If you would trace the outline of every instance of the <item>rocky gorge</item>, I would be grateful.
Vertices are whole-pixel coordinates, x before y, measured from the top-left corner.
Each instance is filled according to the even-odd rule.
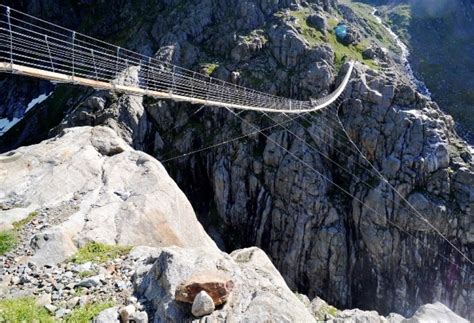
[[[22,105],[1,109],[2,117],[22,116],[22,120],[0,138],[1,154],[1,228],[22,237],[13,251],[3,256],[2,291],[4,297],[24,296],[31,292],[50,295],[51,312],[60,320],[91,299],[114,295],[115,306],[98,316],[105,322],[130,314],[133,320],[178,321],[191,319],[192,305],[175,301],[178,286],[199,271],[207,273],[209,282],[224,274],[234,285],[224,306],[209,303],[209,297],[201,296],[201,308],[217,307],[204,321],[308,321],[312,320],[394,322],[405,320],[393,311],[418,322],[442,311],[452,321],[463,320],[441,304],[419,307],[427,303],[441,302],[462,316],[472,320],[472,265],[443,239],[439,232],[472,260],[474,185],[474,166],[468,146],[454,133],[452,118],[442,112],[435,103],[418,92],[407,81],[394,55],[379,48],[391,48],[390,38],[357,8],[334,1],[206,1],[117,2],[116,6],[82,2],[66,9],[74,12],[73,19],[62,18],[63,6],[45,0],[21,4],[24,10],[143,52],[232,82],[284,96],[307,98],[328,94],[345,70],[344,58],[356,58],[366,64],[359,64],[340,104],[318,114],[304,115],[291,122],[284,116],[244,113],[241,120],[225,110],[202,108],[184,104],[58,85],[47,99],[23,116]],[[5,76],[1,88],[20,88],[16,84],[27,84],[28,91],[1,91],[3,102],[26,102],[51,88],[39,82]],[[70,260],[92,243],[137,247],[98,264],[93,261],[83,265]],[[342,46],[331,33],[336,20],[348,21],[353,42]],[[264,133],[253,131],[283,121],[289,122]],[[358,310],[337,310],[320,299],[342,309],[377,310],[380,314]],[[225,140],[243,136],[240,140],[218,146]],[[101,22],[95,25],[84,18],[89,15]],[[86,290],[85,295],[76,295],[76,290]],[[337,121],[341,119],[347,137]]]

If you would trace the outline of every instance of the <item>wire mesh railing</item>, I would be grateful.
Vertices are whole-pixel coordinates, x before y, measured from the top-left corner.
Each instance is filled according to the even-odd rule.
[[[353,67],[352,63],[343,81],[335,91],[326,97],[312,101],[293,100],[254,90],[221,80],[116,46],[76,32],[0,4],[0,60],[3,64],[2,71],[21,73],[23,67],[48,72],[47,78],[52,79],[56,76],[63,81],[98,87],[112,88],[119,91],[139,93],[182,101],[234,108],[275,112],[301,112],[317,110],[332,103],[342,92],[347,84]],[[128,80],[122,80],[128,73],[134,76]],[[41,77],[42,73],[37,72],[34,76]]]

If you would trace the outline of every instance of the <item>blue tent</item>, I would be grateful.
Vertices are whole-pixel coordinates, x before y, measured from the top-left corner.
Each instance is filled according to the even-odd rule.
[[[347,35],[347,26],[344,24],[340,24],[334,28],[335,33],[337,38],[343,40]]]

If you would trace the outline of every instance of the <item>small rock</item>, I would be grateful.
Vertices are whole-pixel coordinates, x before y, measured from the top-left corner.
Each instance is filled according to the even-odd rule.
[[[20,278],[17,276],[13,276],[11,279],[11,284],[16,285],[20,283]]]
[[[65,278],[69,279],[73,278],[74,274],[72,273],[74,272],[68,271],[63,274],[63,278]]]
[[[121,290],[125,290],[127,287],[127,286],[126,282],[122,281],[118,281],[114,283],[116,284],[114,285],[118,288],[117,289]]]
[[[213,299],[203,290],[204,291],[199,292],[195,298],[193,302],[192,309],[192,314],[196,317],[201,317],[210,314],[214,311],[215,307]]]
[[[95,318],[94,317],[93,323],[114,323],[119,322],[118,316],[118,307],[114,307],[103,310],[101,313],[100,311],[99,315]]]
[[[66,302],[67,308],[71,309],[75,307],[79,302],[80,301],[80,297],[74,297],[70,299]]]
[[[51,294],[47,293],[44,293],[39,296],[36,302],[39,306],[44,306],[50,304],[51,304],[52,299],[51,298]]]
[[[81,296],[79,300],[79,304],[80,306],[84,306],[89,303],[90,300],[90,296],[86,295],[82,296]]]
[[[44,305],[44,308],[52,315],[54,315],[57,309],[57,307],[51,304],[48,304]]]
[[[69,309],[62,308],[58,309],[55,313],[55,317],[60,318],[64,317],[65,316],[71,312]]]
[[[147,313],[143,311],[138,311],[140,312],[137,312],[130,314],[129,319],[131,322],[140,323],[148,323],[148,317]]]
[[[82,280],[74,286],[79,287],[84,287],[89,288],[99,286],[101,283],[101,278],[103,277],[98,276],[94,276]]]
[[[128,305],[121,309],[120,313],[120,317],[122,322],[129,322],[129,318],[131,314],[135,313],[135,306],[133,305]]]
[[[90,271],[91,269],[92,263],[90,262],[86,262],[86,263],[78,265],[74,268],[73,269],[74,271],[79,272]]]
[[[313,27],[317,29],[324,34],[326,33],[327,26],[327,22],[325,17],[321,15],[315,14],[311,14],[313,15],[308,16],[307,20],[307,24],[311,27]]]
[[[59,283],[53,283],[53,286],[54,290],[59,291],[63,290],[65,286],[63,285],[65,284]]]
[[[129,296],[127,300],[129,304],[136,304],[138,301],[138,299],[134,296]]]

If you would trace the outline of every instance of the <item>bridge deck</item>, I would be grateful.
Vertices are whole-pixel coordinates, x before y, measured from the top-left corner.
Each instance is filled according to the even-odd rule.
[[[4,62],[0,62],[0,72],[4,72],[42,79],[63,83],[76,84],[103,90],[109,90],[132,95],[147,96],[164,99],[170,99],[179,102],[189,102],[192,104],[199,104],[217,107],[223,107],[247,110],[286,113],[298,113],[309,112],[319,110],[329,105],[336,100],[346,87],[351,75],[354,63],[352,61],[348,71],[343,81],[336,91],[332,93],[333,99],[327,100],[322,104],[306,109],[278,109],[255,106],[234,104],[230,103],[211,100],[207,100],[171,93],[173,92],[164,92],[123,85],[110,82],[99,81],[82,77],[68,75],[64,74],[26,66]]]
[[[75,84],[136,95],[141,95],[205,105],[207,106],[281,113],[298,113],[315,111],[330,105],[341,95],[349,81],[355,62],[351,62],[342,83],[328,96],[312,101],[290,99],[251,89],[221,80],[165,62],[133,52],[56,25],[2,5],[0,5],[0,72],[12,73],[59,82]]]

